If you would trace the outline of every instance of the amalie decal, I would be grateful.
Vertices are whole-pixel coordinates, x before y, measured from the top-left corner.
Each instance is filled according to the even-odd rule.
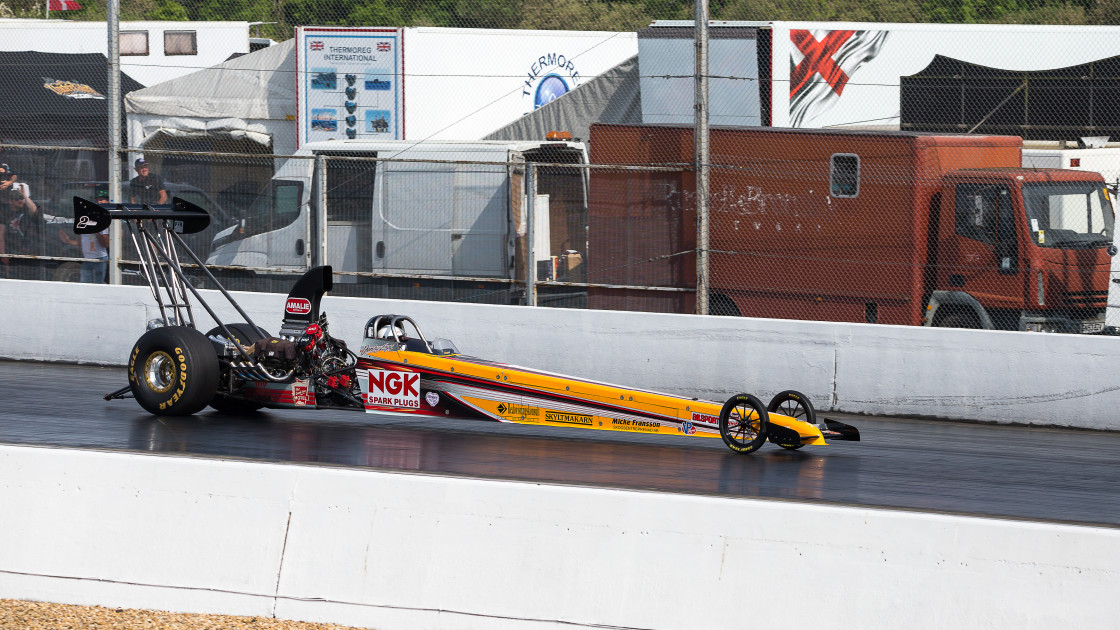
[[[311,302],[305,298],[288,298],[285,308],[285,311],[290,314],[299,315],[305,315],[311,312]]]

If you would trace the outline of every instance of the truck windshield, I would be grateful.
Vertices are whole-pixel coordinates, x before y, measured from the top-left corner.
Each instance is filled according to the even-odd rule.
[[[1029,228],[1033,241],[1041,247],[1054,248],[1077,248],[1104,247],[1111,243],[1114,224],[1114,211],[1109,193],[1104,185],[1098,182],[1056,182],[1025,184],[1023,188],[1023,196]]]

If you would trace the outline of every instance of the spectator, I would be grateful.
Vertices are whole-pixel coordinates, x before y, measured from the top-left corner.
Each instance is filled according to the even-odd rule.
[[[109,233],[108,229],[96,234],[81,234],[81,247],[84,257],[89,260],[82,263],[80,274],[80,282],[85,283],[99,283],[103,284],[107,282]],[[109,203],[108,194],[106,190],[97,190],[97,203]]]
[[[8,164],[4,163],[0,165],[0,195],[6,195],[9,190],[23,190],[27,198],[31,195],[29,187],[26,183],[18,182],[18,176],[11,168]]]
[[[138,158],[133,165],[138,175],[130,181],[130,202],[134,204],[166,204],[168,197],[162,178],[157,174],[151,172],[150,166],[144,158]]]
[[[4,234],[5,240],[5,253],[26,254],[39,254],[43,228],[43,217],[37,206],[26,194],[23,188],[12,187],[8,191],[8,211],[5,216],[6,229]],[[5,259],[6,270],[11,268],[10,261]],[[36,261],[26,261],[32,264]]]

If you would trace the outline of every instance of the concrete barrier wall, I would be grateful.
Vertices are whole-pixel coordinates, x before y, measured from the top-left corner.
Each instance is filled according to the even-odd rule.
[[[1120,574],[1120,530],[774,501],[663,494],[344,469],[0,445],[0,597],[196,612],[265,616],[373,627],[383,630],[594,627],[696,630],[751,627],[874,628],[1115,628],[1111,602]]]
[[[414,316],[427,335],[451,338],[465,354],[644,388],[722,401],[737,392],[754,393],[765,401],[785,388],[803,391],[820,410],[1038,424],[1120,430],[1120,383],[1117,379],[1120,338],[795,321],[347,298],[328,296],[322,301],[335,335],[357,345],[365,320],[378,313],[399,313]],[[0,280],[0,291],[9,306],[0,310],[0,358],[123,365],[134,342],[143,332],[146,321],[159,316],[148,288]],[[237,299],[258,324],[275,333],[282,317],[284,295],[237,293]],[[226,322],[241,319],[215,292],[204,292]],[[200,329],[207,330],[213,323],[203,310],[195,307]]]

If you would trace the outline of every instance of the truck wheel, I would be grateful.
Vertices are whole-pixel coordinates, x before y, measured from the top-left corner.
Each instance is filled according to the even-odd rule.
[[[710,315],[740,317],[741,313],[735,302],[730,298],[721,294],[714,294],[709,297],[709,305],[708,312]]]
[[[981,326],[977,317],[974,313],[966,311],[956,311],[947,315],[939,320],[937,327],[972,329],[979,329]]]
[[[220,412],[234,414],[255,412],[264,406],[258,403],[217,393],[209,403],[210,407]],[[244,323],[233,323],[226,326],[234,336],[234,342],[244,346],[250,345],[262,338],[251,325]],[[216,326],[207,333],[207,337],[224,337],[225,335],[220,326]],[[272,336],[265,331],[266,336]]]
[[[205,407],[214,396],[218,385],[220,368],[212,346],[204,335],[189,327],[175,326],[156,328],[145,333],[136,343],[130,355],[128,371],[131,391],[140,405],[152,414],[169,416],[194,414]]]
[[[56,268],[51,279],[56,282],[80,282],[80,277],[81,263],[73,262],[64,262]]]
[[[737,453],[746,454],[756,451],[765,442],[768,428],[768,412],[759,399],[749,394],[738,394],[727,400],[720,412],[719,421],[720,434],[727,446]]]
[[[786,390],[776,395],[770,402],[767,408],[769,412],[787,416],[813,425],[817,424],[814,407],[805,395],[795,390]],[[803,444],[790,445],[778,443],[781,447],[790,450],[796,450],[801,448]]]

